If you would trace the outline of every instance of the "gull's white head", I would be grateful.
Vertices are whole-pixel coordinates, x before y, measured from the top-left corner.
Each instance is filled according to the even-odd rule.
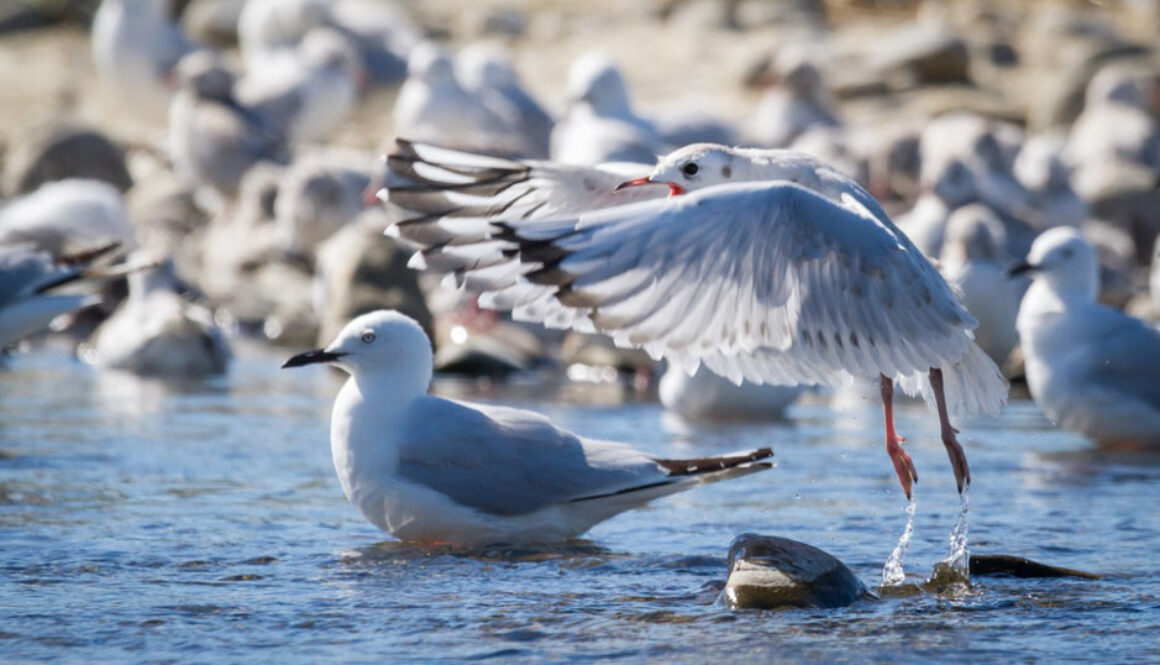
[[[414,47],[408,56],[407,65],[408,75],[432,84],[439,84],[455,80],[454,68],[452,60],[445,51],[432,42],[422,42]]]
[[[318,28],[310,31],[299,45],[299,51],[304,61],[312,66],[322,69],[340,72],[353,79],[362,75],[361,59],[355,47],[337,30],[329,28]]]
[[[1142,109],[1146,108],[1148,95],[1140,78],[1134,75],[1130,70],[1115,64],[1103,67],[1091,80],[1085,92],[1085,108],[1092,107],[1102,104],[1121,104]]]
[[[181,86],[203,99],[226,101],[232,99],[232,91],[236,78],[219,54],[208,50],[199,50],[186,55],[179,62],[176,69],[177,80]]]
[[[967,204],[978,199],[978,192],[974,173],[968,165],[959,159],[952,159],[947,163],[942,171],[938,174],[930,188],[936,196],[947,204],[948,208],[953,209]]]
[[[940,259],[945,266],[961,266],[971,262],[1010,263],[1010,257],[1006,251],[1007,234],[1001,220],[987,205],[976,203],[958,208],[952,213],[947,221],[945,238]]]
[[[518,81],[509,58],[501,48],[487,43],[478,43],[463,47],[455,58],[455,73],[467,88],[474,90],[489,89],[501,89],[517,85]]]
[[[778,53],[774,63],[775,75],[777,84],[788,89],[800,97],[810,98],[819,96],[824,90],[824,83],[821,71],[812,59],[811,50],[802,45],[784,47]]]
[[[1056,227],[1045,232],[1036,238],[1025,261],[1015,266],[1008,272],[1012,275],[1029,274],[1034,280],[1044,282],[1055,292],[1061,296],[1082,299],[1086,301],[1095,301],[1099,286],[1099,264],[1095,249],[1072,227]]]
[[[747,176],[752,163],[732,148],[716,144],[692,144],[661,157],[650,175],[621,183],[617,189],[634,186],[653,185],[667,185],[673,195],[730,182],[742,182],[753,178]]]
[[[585,102],[597,112],[603,114],[615,115],[627,112],[629,105],[626,85],[620,70],[612,60],[603,54],[594,52],[580,56],[570,67],[568,77],[568,86],[569,96],[574,103]]]
[[[1026,187],[1034,190],[1059,189],[1070,187],[1070,174],[1061,157],[1065,140],[1059,135],[1041,135],[1030,138],[1024,143],[1017,156],[1013,166],[1013,172],[1017,180]]]
[[[417,322],[403,314],[390,310],[378,310],[355,318],[343,328],[332,343],[325,347],[294,356],[283,363],[283,368],[297,367],[311,364],[326,363],[334,365],[356,377],[386,375],[399,385],[420,384],[424,390],[431,379],[433,358],[431,344],[427,335]]]

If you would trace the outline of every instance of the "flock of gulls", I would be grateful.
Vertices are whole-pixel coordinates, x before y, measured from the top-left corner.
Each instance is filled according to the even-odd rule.
[[[867,129],[848,126],[828,91],[824,67],[804,48],[783,47],[773,59],[769,86],[746,128],[696,113],[649,117],[635,112],[625,77],[610,57],[591,52],[576,59],[567,75],[565,107],[553,112],[526,90],[503,49],[480,43],[455,51],[429,40],[397,7],[367,0],[247,0],[237,20],[238,53],[209,48],[188,38],[162,1],[103,0],[92,25],[92,54],[100,80],[129,109],[168,118],[163,148],[145,151],[155,191],[127,197],[114,183],[67,174],[7,199],[0,210],[0,346],[17,352],[49,334],[72,336],[81,358],[105,370],[181,379],[228,372],[232,337],[249,334],[292,346],[311,336],[327,345],[289,358],[285,368],[328,363],[351,375],[335,401],[331,427],[332,458],[346,497],[370,522],[404,540],[475,543],[546,541],[576,537],[601,520],[673,492],[770,468],[769,448],[695,459],[656,459],[622,444],[583,438],[530,411],[449,400],[427,394],[437,363],[432,336],[444,347],[474,336],[527,338],[550,359],[567,335],[664,372],[657,389],[664,407],[689,419],[777,417],[807,388],[870,387],[882,398],[885,450],[907,498],[919,476],[893,420],[895,390],[924,399],[935,414],[960,494],[972,476],[955,424],[966,415],[996,416],[1008,401],[1008,379],[1023,379],[1049,419],[1105,447],[1160,448],[1160,331],[1123,310],[1125,287],[1152,267],[1151,304],[1143,287],[1136,311],[1160,313],[1160,260],[1153,248],[1160,226],[1154,206],[1160,174],[1160,76],[1110,64],[1090,78],[1081,115],[1066,133],[1030,135],[1015,125],[966,112],[944,114],[907,134],[866,142]],[[392,141],[360,153],[329,144],[369,90],[395,91]]]

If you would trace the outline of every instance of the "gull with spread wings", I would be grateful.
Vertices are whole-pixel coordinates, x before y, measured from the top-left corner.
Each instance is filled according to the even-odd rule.
[[[1006,383],[997,367],[975,342],[971,331],[977,324],[939,273],[862,187],[834,169],[803,153],[693,144],[661,158],[654,168],[631,165],[575,166],[484,157],[401,140],[388,159],[387,186],[379,198],[411,213],[387,232],[420,245],[411,266],[447,273],[456,283],[479,292],[482,306],[512,310],[514,318],[609,335],[620,345],[638,347],[693,371],[701,364],[735,382],[846,385],[858,377],[879,379],[884,412],[886,448],[907,497],[918,474],[893,425],[892,400],[895,383],[909,394],[920,394],[936,409],[960,493],[970,482],[969,468],[950,415],[999,412],[1007,398]]]

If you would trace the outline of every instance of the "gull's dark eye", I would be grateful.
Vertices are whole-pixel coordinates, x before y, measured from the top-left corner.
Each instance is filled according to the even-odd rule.
[[[697,174],[699,170],[699,167],[695,162],[691,162],[684,165],[681,169],[682,173],[686,176],[693,176]]]
[[[1064,248],[1061,253],[1064,258],[1071,258],[1073,255],[1073,250],[1070,248]]]
[[[374,342],[376,338],[375,334],[372,332],[364,332],[361,337],[361,341],[368,344]]]

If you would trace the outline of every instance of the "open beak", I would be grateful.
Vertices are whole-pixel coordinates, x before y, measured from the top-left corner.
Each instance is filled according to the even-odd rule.
[[[327,363],[335,361],[345,355],[344,353],[330,352],[321,349],[317,349],[296,355],[288,359],[282,366],[283,369],[305,366],[310,364]]]
[[[669,187],[671,196],[679,195],[684,193],[684,188],[674,182],[668,181],[656,181],[651,179],[651,176],[645,176],[636,178],[622,182],[615,187],[613,191],[619,191],[626,188],[647,185],[665,185]]]
[[[1020,261],[1008,269],[1006,273],[1007,277],[1011,278],[1033,272],[1039,269],[1038,266],[1035,266],[1025,261]]]

